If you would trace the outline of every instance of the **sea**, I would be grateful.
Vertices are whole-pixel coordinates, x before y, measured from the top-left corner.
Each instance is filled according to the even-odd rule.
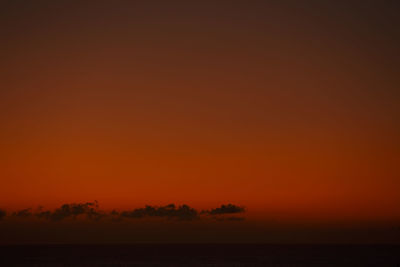
[[[0,245],[0,266],[144,266],[215,266],[236,266],[278,266],[283,267],[296,266],[377,266],[382,267],[387,266],[400,267],[400,245],[335,245],[317,244],[307,245],[249,244],[152,244],[76,245]]]

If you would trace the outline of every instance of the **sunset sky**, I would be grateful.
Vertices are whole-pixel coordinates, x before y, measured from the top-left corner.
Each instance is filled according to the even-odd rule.
[[[272,221],[288,225],[300,223],[352,225],[356,223],[387,225],[400,224],[400,77],[399,73],[400,22],[398,1],[306,1],[2,1],[0,12],[0,208],[8,212],[41,205],[51,210],[65,203],[77,203],[97,200],[104,210],[137,208],[146,205],[187,204],[199,210],[214,208],[229,202],[246,207],[246,221],[235,223],[265,225]]]

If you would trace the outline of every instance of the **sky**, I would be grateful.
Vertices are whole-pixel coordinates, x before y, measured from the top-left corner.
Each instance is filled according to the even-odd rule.
[[[0,14],[0,208],[9,214],[2,221],[3,229],[33,229],[44,226],[50,233],[45,237],[8,235],[7,242],[45,242],[53,231],[67,233],[70,226],[46,226],[37,222],[15,222],[12,213],[21,209],[43,207],[53,210],[66,203],[83,203],[96,200],[105,212],[131,210],[146,206],[187,205],[199,211],[213,209],[229,203],[245,208],[245,220],[235,221],[207,219],[200,222],[172,225],[192,233],[185,241],[309,242],[325,232],[323,241],[336,241],[334,232],[345,229],[345,242],[400,242],[400,208],[400,99],[398,66],[400,62],[400,22],[398,1],[307,1],[262,1],[2,1]],[[165,230],[161,239],[146,237],[122,239],[117,233],[102,241],[173,241],[166,222],[158,221],[154,227]],[[377,229],[374,239],[368,240],[367,227]],[[209,234],[202,238],[196,227],[205,227]],[[93,241],[93,237],[80,238],[77,233],[76,242]],[[220,228],[229,229],[218,237],[211,238]],[[55,241],[66,243],[66,234]],[[241,237],[230,236],[238,229]],[[138,223],[123,223],[129,228]],[[346,239],[349,233],[354,233],[351,240]]]

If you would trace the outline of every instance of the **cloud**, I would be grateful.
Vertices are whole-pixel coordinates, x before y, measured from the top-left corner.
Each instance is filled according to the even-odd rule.
[[[33,215],[32,210],[29,208],[25,209],[23,209],[19,211],[12,213],[12,216],[16,217],[25,218],[29,217]]]
[[[245,212],[245,208],[231,204],[226,204],[228,205],[221,205],[221,206],[214,209],[208,210],[201,212],[203,213],[211,215],[221,215],[230,214],[241,213]]]
[[[222,205],[216,208],[199,212],[195,209],[187,205],[176,206],[175,204],[171,204],[163,206],[154,206],[148,205],[142,208],[138,208],[130,210],[117,211],[115,209],[109,212],[106,212],[99,209],[98,201],[93,202],[79,203],[72,203],[64,204],[53,210],[44,210],[41,206],[35,211],[29,208],[12,213],[12,217],[25,218],[36,218],[44,220],[57,221],[61,221],[67,219],[77,219],[77,218],[97,221],[104,219],[109,219],[113,221],[120,221],[126,219],[159,218],[182,220],[187,221],[201,219],[205,215],[212,215],[211,219],[234,221],[244,220],[244,217],[227,217],[221,215],[230,214],[234,214],[244,212],[244,208],[232,204]],[[6,212],[0,211],[0,220],[6,216]]]
[[[53,211],[41,211],[35,214],[39,218],[50,219],[48,220],[59,221],[67,218],[71,218],[75,219],[79,216],[83,215],[92,220],[99,220],[106,215],[98,210],[98,201],[93,201],[95,202],[78,203],[64,204],[59,208]]]
[[[6,211],[0,209],[0,221],[5,217],[7,213],[6,212]]]
[[[177,207],[173,204],[168,205],[159,207],[153,206],[147,206],[144,208],[140,208],[129,211],[124,211],[120,213],[120,217],[131,218],[156,217],[173,218],[181,220],[192,220],[198,218],[198,212],[194,209],[188,206],[189,205],[184,205]]]

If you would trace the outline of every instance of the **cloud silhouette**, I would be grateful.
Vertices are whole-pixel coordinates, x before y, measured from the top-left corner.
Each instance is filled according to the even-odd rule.
[[[33,215],[31,208],[26,208],[28,209],[23,209],[16,212],[12,213],[12,216],[16,217],[25,218],[29,217]]]
[[[221,206],[214,209],[204,211],[201,213],[204,213],[212,215],[221,215],[230,214],[241,213],[245,212],[245,208],[231,204],[226,204],[228,205],[221,205]]]
[[[53,211],[41,211],[35,214],[39,218],[49,219],[55,221],[59,221],[67,218],[71,218],[75,219],[77,216],[84,215],[89,219],[98,220],[106,215],[98,210],[98,201],[93,201],[95,202],[79,203],[64,204],[59,208]]]
[[[120,213],[120,217],[131,218],[156,217],[175,218],[181,220],[192,220],[198,218],[198,212],[194,209],[188,206],[189,205],[184,205],[177,207],[173,204],[168,205],[159,207],[153,206],[147,206],[144,208],[140,208],[129,211],[124,211]]]
[[[5,213],[7,212],[1,209],[0,210],[0,221],[5,217],[7,213]]]
[[[106,212],[99,209],[98,201],[93,202],[64,204],[54,210],[44,210],[41,206],[35,211],[29,208],[20,210],[12,213],[10,216],[20,218],[35,218],[53,221],[61,221],[67,219],[76,219],[78,218],[97,221],[103,219],[109,219],[113,221],[120,221],[124,219],[157,218],[162,218],[188,221],[202,218],[202,215],[212,215],[211,219],[224,220],[235,220],[237,221],[245,219],[242,217],[231,217],[221,216],[219,215],[241,213],[245,211],[244,208],[232,204],[222,205],[216,208],[199,212],[195,209],[187,205],[176,206],[175,204],[171,204],[163,206],[154,206],[148,205],[142,208],[138,208],[130,210],[117,211],[115,209],[109,212]],[[5,211],[0,210],[0,220],[7,216]]]

